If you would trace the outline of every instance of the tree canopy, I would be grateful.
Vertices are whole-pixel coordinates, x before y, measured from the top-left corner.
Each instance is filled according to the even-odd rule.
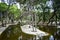
[[[0,11],[6,11],[8,6],[6,6],[8,5],[4,3],[0,3]]]
[[[14,18],[18,17],[19,15],[20,17],[20,11],[17,7],[17,6],[13,4],[13,5],[10,6],[9,11],[10,14],[14,15]]]

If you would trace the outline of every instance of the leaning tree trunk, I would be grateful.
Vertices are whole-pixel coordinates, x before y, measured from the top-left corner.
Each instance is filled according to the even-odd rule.
[[[43,8],[43,25],[45,21],[45,8]]]

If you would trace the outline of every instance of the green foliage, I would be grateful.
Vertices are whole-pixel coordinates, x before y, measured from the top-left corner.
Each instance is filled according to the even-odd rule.
[[[24,4],[28,2],[28,3],[32,5],[36,5],[42,3],[46,3],[47,0],[15,0],[21,4]]]
[[[41,0],[42,3],[44,3],[49,0]]]
[[[54,10],[57,10],[55,12],[57,16],[57,19],[60,20],[60,0],[52,0],[54,1],[54,5],[53,6]]]
[[[60,0],[54,0],[55,3],[60,3]]]
[[[8,7],[5,3],[0,3],[0,11],[4,11],[7,10],[7,6]]]
[[[26,3],[27,0],[18,0],[16,1],[22,4]]]
[[[12,5],[11,7],[10,5],[9,12],[10,13],[15,16],[13,17],[15,18],[19,17],[20,13],[20,11],[17,7],[16,5]]]

